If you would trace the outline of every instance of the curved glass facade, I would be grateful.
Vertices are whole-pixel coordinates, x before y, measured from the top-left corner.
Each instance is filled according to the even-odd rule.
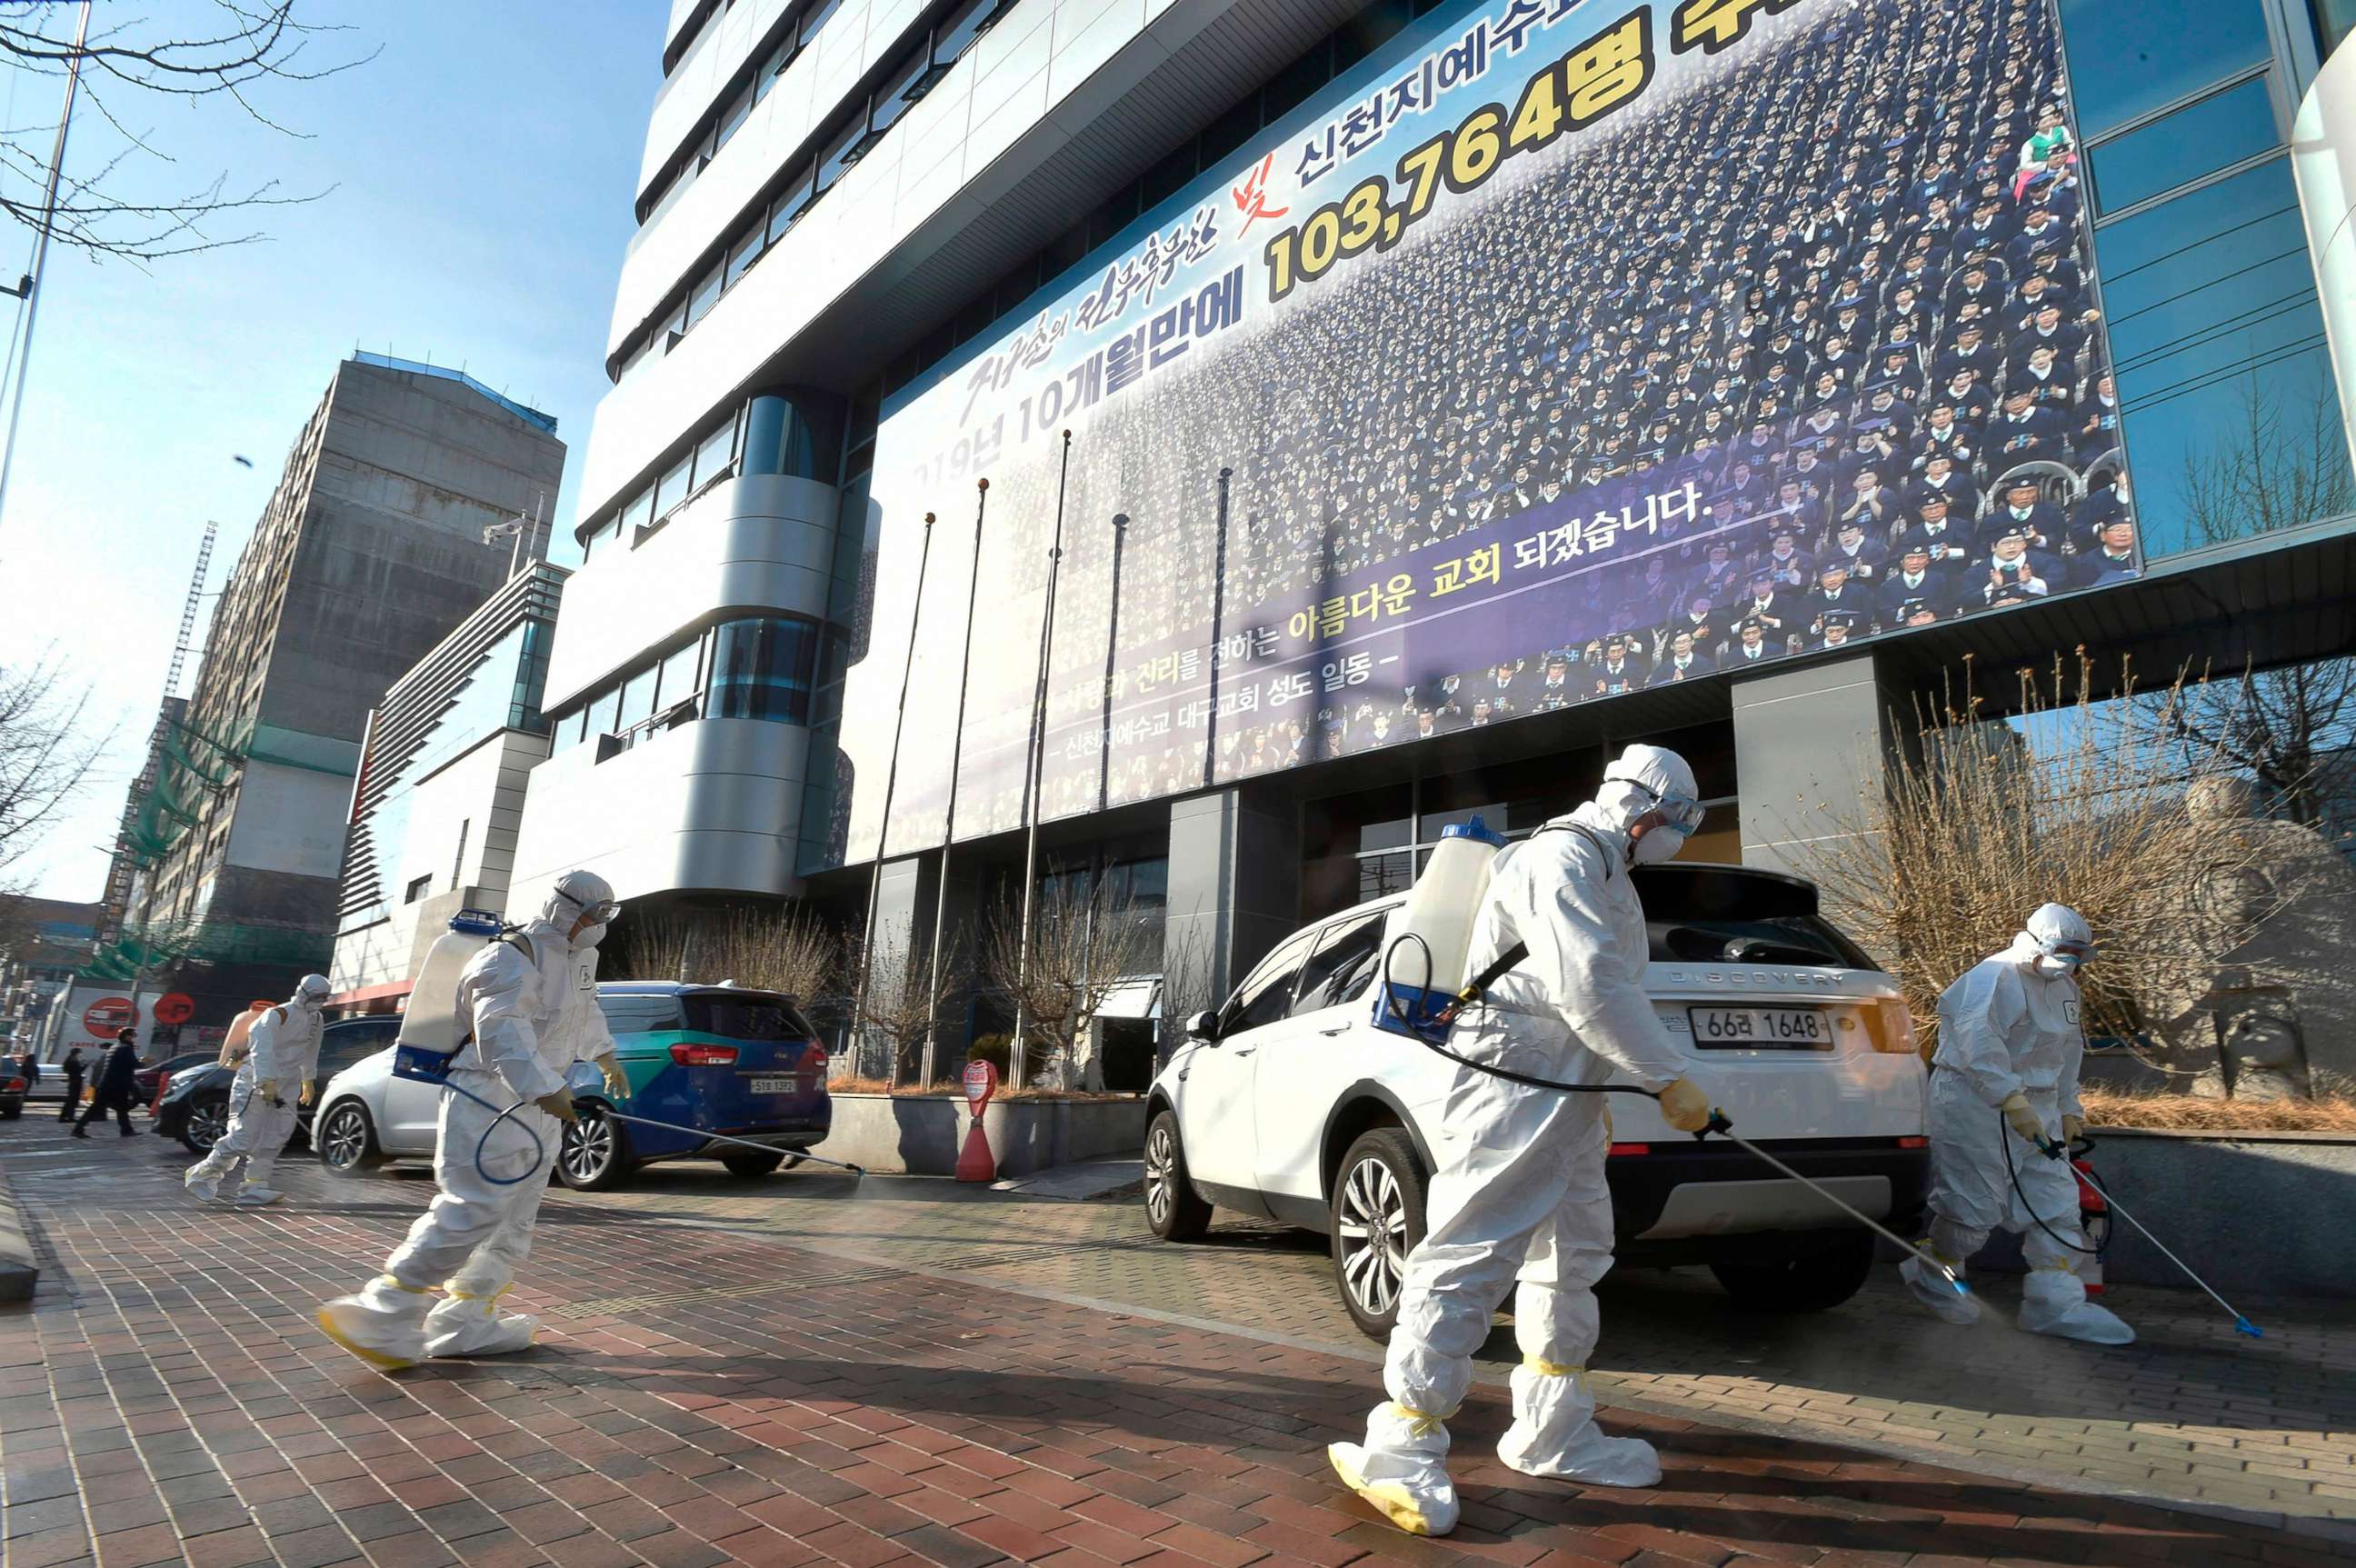
[[[815,623],[782,618],[756,618],[721,623],[716,628],[709,709],[714,717],[752,718],[807,725],[821,632]]]

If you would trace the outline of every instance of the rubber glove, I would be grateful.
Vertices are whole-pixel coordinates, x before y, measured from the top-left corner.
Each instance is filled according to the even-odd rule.
[[[595,1058],[594,1063],[603,1076],[605,1088],[609,1096],[616,1100],[626,1100],[631,1092],[631,1085],[613,1055],[605,1054]]]
[[[255,1085],[255,1093],[266,1102],[277,1103],[278,1100],[278,1085],[276,1080],[258,1080]]]
[[[317,1096],[317,1086],[316,1080],[306,1080],[302,1086],[298,1099],[299,1105],[307,1108],[314,1103]]]
[[[1693,1133],[1701,1131],[1709,1122],[1711,1112],[1709,1098],[1690,1079],[1680,1077],[1663,1089],[1657,1097],[1660,1110],[1668,1125],[1680,1132]]]
[[[549,1094],[539,1098],[534,1103],[546,1113],[565,1124],[576,1124],[578,1119],[569,1088],[561,1088]]]
[[[2015,1133],[2025,1141],[2037,1145],[2046,1142],[2045,1130],[2023,1091],[2015,1090],[2001,1102],[1999,1109]]]
[[[2061,1118],[2062,1135],[2063,1143],[2073,1144],[2083,1136],[2084,1123],[2082,1116],[2064,1112]]]

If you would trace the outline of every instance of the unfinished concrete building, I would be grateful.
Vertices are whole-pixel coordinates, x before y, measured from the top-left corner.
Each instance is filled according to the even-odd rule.
[[[142,885],[123,935],[133,967],[169,968],[172,986],[196,998],[199,1026],[260,995],[282,995],[305,971],[327,969],[337,927],[338,874],[368,715],[388,687],[497,592],[511,569],[512,541],[485,539],[486,525],[547,513],[555,502],[565,455],[552,417],[499,396],[462,373],[366,353],[344,360],[287,458],[278,486],[233,570],[210,626],[198,680],[144,815]]]

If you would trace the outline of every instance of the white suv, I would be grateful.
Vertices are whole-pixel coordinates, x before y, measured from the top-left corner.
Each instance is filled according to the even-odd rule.
[[[1372,982],[1384,940],[1405,900],[1403,894],[1358,906],[1297,932],[1266,957],[1216,1014],[1202,1013],[1150,1090],[1143,1200],[1155,1235],[1182,1242],[1204,1234],[1213,1205],[1330,1234],[1337,1286],[1359,1328],[1379,1339],[1391,1328],[1405,1257],[1424,1232],[1424,1193],[1453,1065],[1414,1041],[1372,1026]],[[1690,1053],[1694,1074],[1742,1133],[1866,1214],[1902,1230],[1916,1221],[1928,1183],[1924,1069],[1897,984],[1818,914],[1816,889],[1803,879],[1737,866],[1675,863],[1634,869],[1652,941],[1646,986],[1664,1027]],[[1610,1178],[1621,1262],[1642,1267],[1706,1262],[1740,1305],[1770,1311],[1823,1310],[1853,1295],[1871,1269],[1874,1237],[1820,1197],[1721,1139],[1702,1143],[1669,1129],[1648,1101],[1613,1095]]]

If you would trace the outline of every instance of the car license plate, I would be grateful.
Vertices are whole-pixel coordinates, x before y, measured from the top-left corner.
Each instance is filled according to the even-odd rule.
[[[772,1094],[787,1094],[795,1092],[798,1085],[796,1079],[789,1077],[755,1077],[749,1080],[748,1092],[758,1095]]]
[[[1755,1048],[1831,1049],[1831,1038],[1824,1013],[1820,1009],[1797,1007],[1688,1007],[1687,1011],[1695,1045],[1701,1048]]]

